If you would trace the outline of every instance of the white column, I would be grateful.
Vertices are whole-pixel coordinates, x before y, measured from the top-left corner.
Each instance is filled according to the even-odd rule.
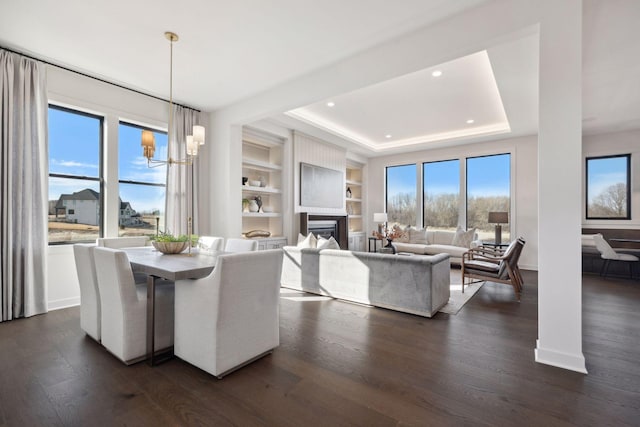
[[[565,0],[561,2],[554,2],[555,12],[544,17],[540,25],[538,177],[539,181],[539,238],[538,309],[539,327],[535,358],[538,362],[586,373],[585,361],[582,351],[581,256],[580,242],[581,224],[581,173],[582,169],[581,150],[581,104],[582,4],[580,0]]]
[[[118,237],[119,227],[119,194],[118,171],[118,142],[119,118],[113,114],[108,114],[105,118],[104,124],[105,128],[104,136],[103,161],[104,192],[103,196],[104,206],[103,214],[104,234],[105,237]]]

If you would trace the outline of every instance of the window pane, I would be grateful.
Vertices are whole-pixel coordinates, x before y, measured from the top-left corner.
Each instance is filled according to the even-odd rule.
[[[52,173],[99,177],[101,129],[101,119],[99,118],[56,108],[49,107],[48,125],[49,129],[49,172]]]
[[[467,158],[467,228],[476,228],[480,239],[492,241],[495,236],[495,224],[488,223],[488,212],[509,212],[510,202],[510,154],[495,155],[471,158]],[[510,241],[510,230],[509,223],[502,223],[502,242]]]
[[[621,156],[592,158],[587,158],[587,219],[630,219],[629,190],[630,177],[629,172],[630,154]]]
[[[99,181],[50,177],[49,182],[49,207],[48,234],[50,243],[74,242],[83,241],[94,241],[99,236],[100,226],[100,204]]]
[[[136,184],[129,184],[119,183],[120,196],[119,217],[119,236],[153,235],[156,234],[156,225],[158,220],[160,231],[164,231],[165,187]]]
[[[446,161],[432,162],[423,164],[423,183],[424,196],[423,200],[424,210],[424,225],[435,229],[448,230],[455,230],[458,224],[460,196],[460,164],[459,160],[450,160]]]
[[[101,235],[101,211],[102,207],[100,191],[100,161],[102,138],[102,118],[51,105],[48,110],[49,164],[49,243],[56,243],[87,241],[93,241]],[[66,178],[57,175],[66,175]]]
[[[166,183],[166,165],[152,168],[147,168],[147,159],[142,155],[141,139],[141,135],[143,128],[121,122],[119,126],[119,180],[164,184]],[[154,157],[158,159],[166,160],[167,156],[167,137],[166,133],[152,130],[155,138],[156,148]]]
[[[416,217],[416,200],[417,196],[416,165],[411,165],[395,166],[386,168],[386,195],[388,222],[390,226],[394,224],[407,225],[415,226],[417,224]]]

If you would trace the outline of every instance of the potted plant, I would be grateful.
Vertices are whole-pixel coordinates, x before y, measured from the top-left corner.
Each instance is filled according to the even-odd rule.
[[[191,234],[191,240],[188,235],[181,235],[175,236],[168,232],[161,232],[150,238],[152,245],[159,251],[165,254],[178,254],[185,250],[188,247],[190,239],[192,247],[196,245],[199,237]]]

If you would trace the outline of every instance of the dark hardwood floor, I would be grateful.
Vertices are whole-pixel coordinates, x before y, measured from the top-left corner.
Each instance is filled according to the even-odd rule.
[[[383,426],[410,425],[616,426],[640,424],[640,281],[584,276],[584,348],[589,376],[534,363],[534,350],[537,333],[537,274],[525,271],[525,291],[518,305],[509,286],[488,284],[456,315],[438,314],[431,319],[336,301],[281,299],[281,346],[272,354],[220,380],[178,359],[153,368],[141,363],[127,368],[79,330],[79,308],[65,309],[30,318],[0,324],[0,426],[215,425],[337,426],[342,425]]]

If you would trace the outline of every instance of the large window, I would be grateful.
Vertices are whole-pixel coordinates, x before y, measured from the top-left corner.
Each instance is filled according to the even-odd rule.
[[[85,113],[51,105],[48,110],[49,154],[49,194],[48,239],[51,244],[84,241],[93,241],[102,234],[102,212],[103,206],[101,194],[101,159],[103,128],[103,118]]]
[[[630,154],[622,155],[599,157],[586,158],[586,219],[630,219]]]
[[[495,225],[488,222],[489,212],[507,212],[510,223],[510,154],[501,154],[496,155],[466,158],[467,213],[467,228],[476,228],[481,239],[492,239],[495,235]],[[510,240],[509,223],[502,223],[502,241]]]
[[[459,222],[460,192],[460,160],[448,160],[435,162],[423,163],[423,223],[425,227],[443,230],[455,230]]]
[[[389,225],[397,224],[404,225],[416,225],[416,202],[417,196],[416,167],[415,163],[410,165],[392,166],[386,168],[386,202]]]
[[[118,207],[119,213],[119,236],[149,235],[155,234],[157,225],[162,229],[164,222],[164,218],[167,170],[165,165],[153,168],[148,168],[140,146],[142,127],[122,122],[119,125],[119,189],[120,203]],[[154,133],[156,145],[156,158],[167,158],[167,133],[161,132],[150,129]]]

